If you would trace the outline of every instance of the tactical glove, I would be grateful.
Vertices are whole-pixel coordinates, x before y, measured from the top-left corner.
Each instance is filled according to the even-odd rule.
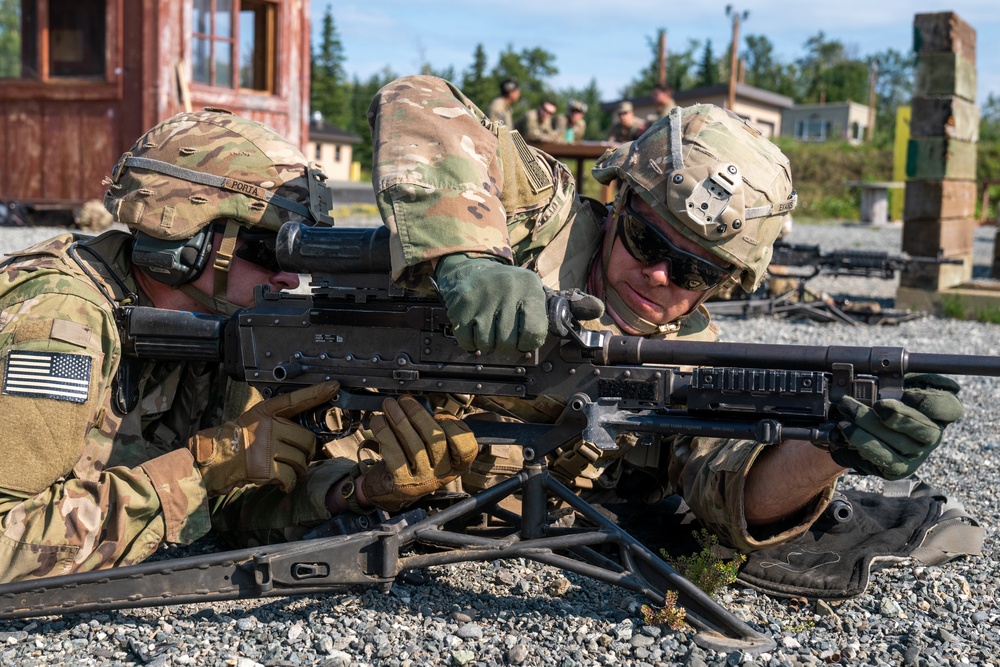
[[[478,453],[478,445],[474,435],[465,423],[449,415],[433,416],[411,397],[405,396],[398,400],[386,399],[383,404],[383,413],[372,417],[370,428],[378,442],[379,451],[382,458],[367,470],[361,486],[367,499],[381,509],[396,511],[441,488],[458,477],[468,469]]]
[[[436,272],[437,289],[444,302],[458,342],[467,351],[495,349],[502,353],[528,352],[541,346],[545,339],[548,328],[545,297],[541,281],[533,271],[508,265],[486,258],[471,258],[463,254],[453,254],[439,260]]]
[[[837,424],[844,441],[830,446],[830,452],[835,462],[842,466],[895,481],[912,474],[941,442],[945,427],[963,416],[963,406],[956,396],[961,387],[948,377],[934,374],[907,374],[904,379],[904,390],[901,401],[889,399],[879,400],[870,408],[849,397],[844,397],[837,406],[845,420]]]
[[[235,420],[195,434],[187,444],[194,457],[210,496],[222,495],[236,487],[248,484],[278,484],[286,494],[304,477],[307,465],[315,452],[316,438],[310,430],[294,422],[290,418],[330,400],[339,389],[339,382],[331,381],[276,396],[259,403]]]

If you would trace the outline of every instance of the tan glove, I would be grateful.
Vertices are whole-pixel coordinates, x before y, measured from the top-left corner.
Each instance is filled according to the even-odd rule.
[[[290,418],[330,400],[339,391],[339,383],[334,380],[270,398],[257,404],[234,421],[227,422],[218,427],[204,430],[194,435],[188,442],[188,448],[194,456],[210,496],[222,495],[236,487],[248,484],[277,484],[287,494],[304,475],[307,465],[315,452],[316,438],[310,430],[294,422]]]
[[[478,444],[473,433],[465,423],[450,415],[433,416],[411,397],[405,396],[398,400],[386,399],[383,403],[383,413],[372,417],[370,428],[378,442],[382,459],[368,469],[362,483],[363,492],[367,499],[381,509],[396,511],[451,482],[468,469],[478,453]]]

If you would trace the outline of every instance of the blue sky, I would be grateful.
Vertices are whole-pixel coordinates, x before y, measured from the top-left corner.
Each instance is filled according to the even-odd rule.
[[[912,22],[915,13],[953,11],[977,30],[978,102],[984,102],[988,93],[1000,95],[1000,26],[1000,0],[956,0],[950,3],[892,0],[839,0],[835,2],[752,0],[740,2],[680,0],[575,0],[571,3],[540,0],[502,0],[495,2],[464,0],[311,0],[314,38],[318,34],[326,7],[330,4],[345,51],[347,72],[363,79],[387,66],[400,75],[415,73],[424,61],[439,70],[451,65],[459,75],[469,66],[476,43],[482,43],[493,66],[499,53],[510,44],[517,50],[539,46],[555,54],[559,74],[551,80],[557,89],[586,86],[593,77],[606,100],[613,99],[649,60],[651,54],[647,42],[661,27],[667,30],[667,50],[683,50],[690,39],[711,40],[716,54],[727,48],[732,26],[724,11],[726,3],[750,15],[742,25],[741,34],[763,34],[772,41],[780,58],[787,63],[802,55],[804,41],[821,30],[830,38],[841,40],[858,58],[890,47],[906,53],[912,48]]]

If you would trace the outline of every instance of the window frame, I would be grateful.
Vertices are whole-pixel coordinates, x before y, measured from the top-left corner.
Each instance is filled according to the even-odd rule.
[[[206,92],[230,91],[236,93],[278,96],[278,61],[280,32],[278,28],[282,4],[277,0],[229,0],[232,4],[232,33],[230,37],[219,37],[215,36],[216,6],[217,0],[208,0],[210,20],[209,33],[199,33],[194,31],[194,0],[190,0],[191,11],[188,36],[189,68],[189,79],[191,87]],[[240,58],[241,54],[240,15],[245,3],[264,8],[265,14],[262,31],[266,49],[263,55],[255,55],[254,66],[263,68],[262,76],[264,83],[262,88],[249,88],[241,85],[241,75]],[[216,43],[230,43],[231,73],[232,80],[227,84],[220,84],[216,79],[216,68],[215,47]],[[209,82],[195,79],[195,43],[199,40],[206,40],[209,46]],[[255,34],[256,45],[259,36]]]
[[[50,7],[61,0],[22,0],[22,4],[33,3],[38,15],[35,37],[35,45],[38,62],[38,78],[0,78],[0,94],[5,99],[74,100],[122,99],[123,93],[121,28],[123,0],[103,0],[105,12],[105,64],[103,76],[87,77],[51,76],[49,41]]]

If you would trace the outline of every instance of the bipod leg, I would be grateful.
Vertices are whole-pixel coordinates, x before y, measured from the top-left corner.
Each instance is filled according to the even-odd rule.
[[[523,558],[550,565],[639,593],[658,606],[665,605],[665,590],[677,590],[679,604],[686,609],[686,621],[697,630],[693,640],[701,646],[721,651],[742,650],[755,653],[773,649],[776,645],[769,637],[755,631],[686,579],[650,550],[553,477],[545,465],[531,462],[519,474],[491,488],[403,529],[399,535],[400,544],[415,542],[446,549],[442,552],[401,557],[399,571],[449,563]],[[452,532],[442,529],[446,523],[472,515],[517,491],[521,491],[522,514],[520,532],[500,539]],[[548,498],[561,499],[592,524],[594,528],[553,529],[548,516]],[[618,549],[618,562],[593,549],[602,545],[615,545]]]
[[[600,528],[608,537],[608,542],[618,544],[622,568],[628,575],[645,584],[642,591],[656,604],[663,606],[665,588],[678,592],[678,602],[686,611],[686,620],[698,631],[694,638],[701,647],[724,651],[742,650],[752,653],[764,652],[774,649],[776,645],[771,638],[752,629],[678,572],[622,528],[610,520],[564,485],[547,473],[544,484],[550,493],[571,505],[577,512]],[[659,581],[650,583],[650,577]]]

